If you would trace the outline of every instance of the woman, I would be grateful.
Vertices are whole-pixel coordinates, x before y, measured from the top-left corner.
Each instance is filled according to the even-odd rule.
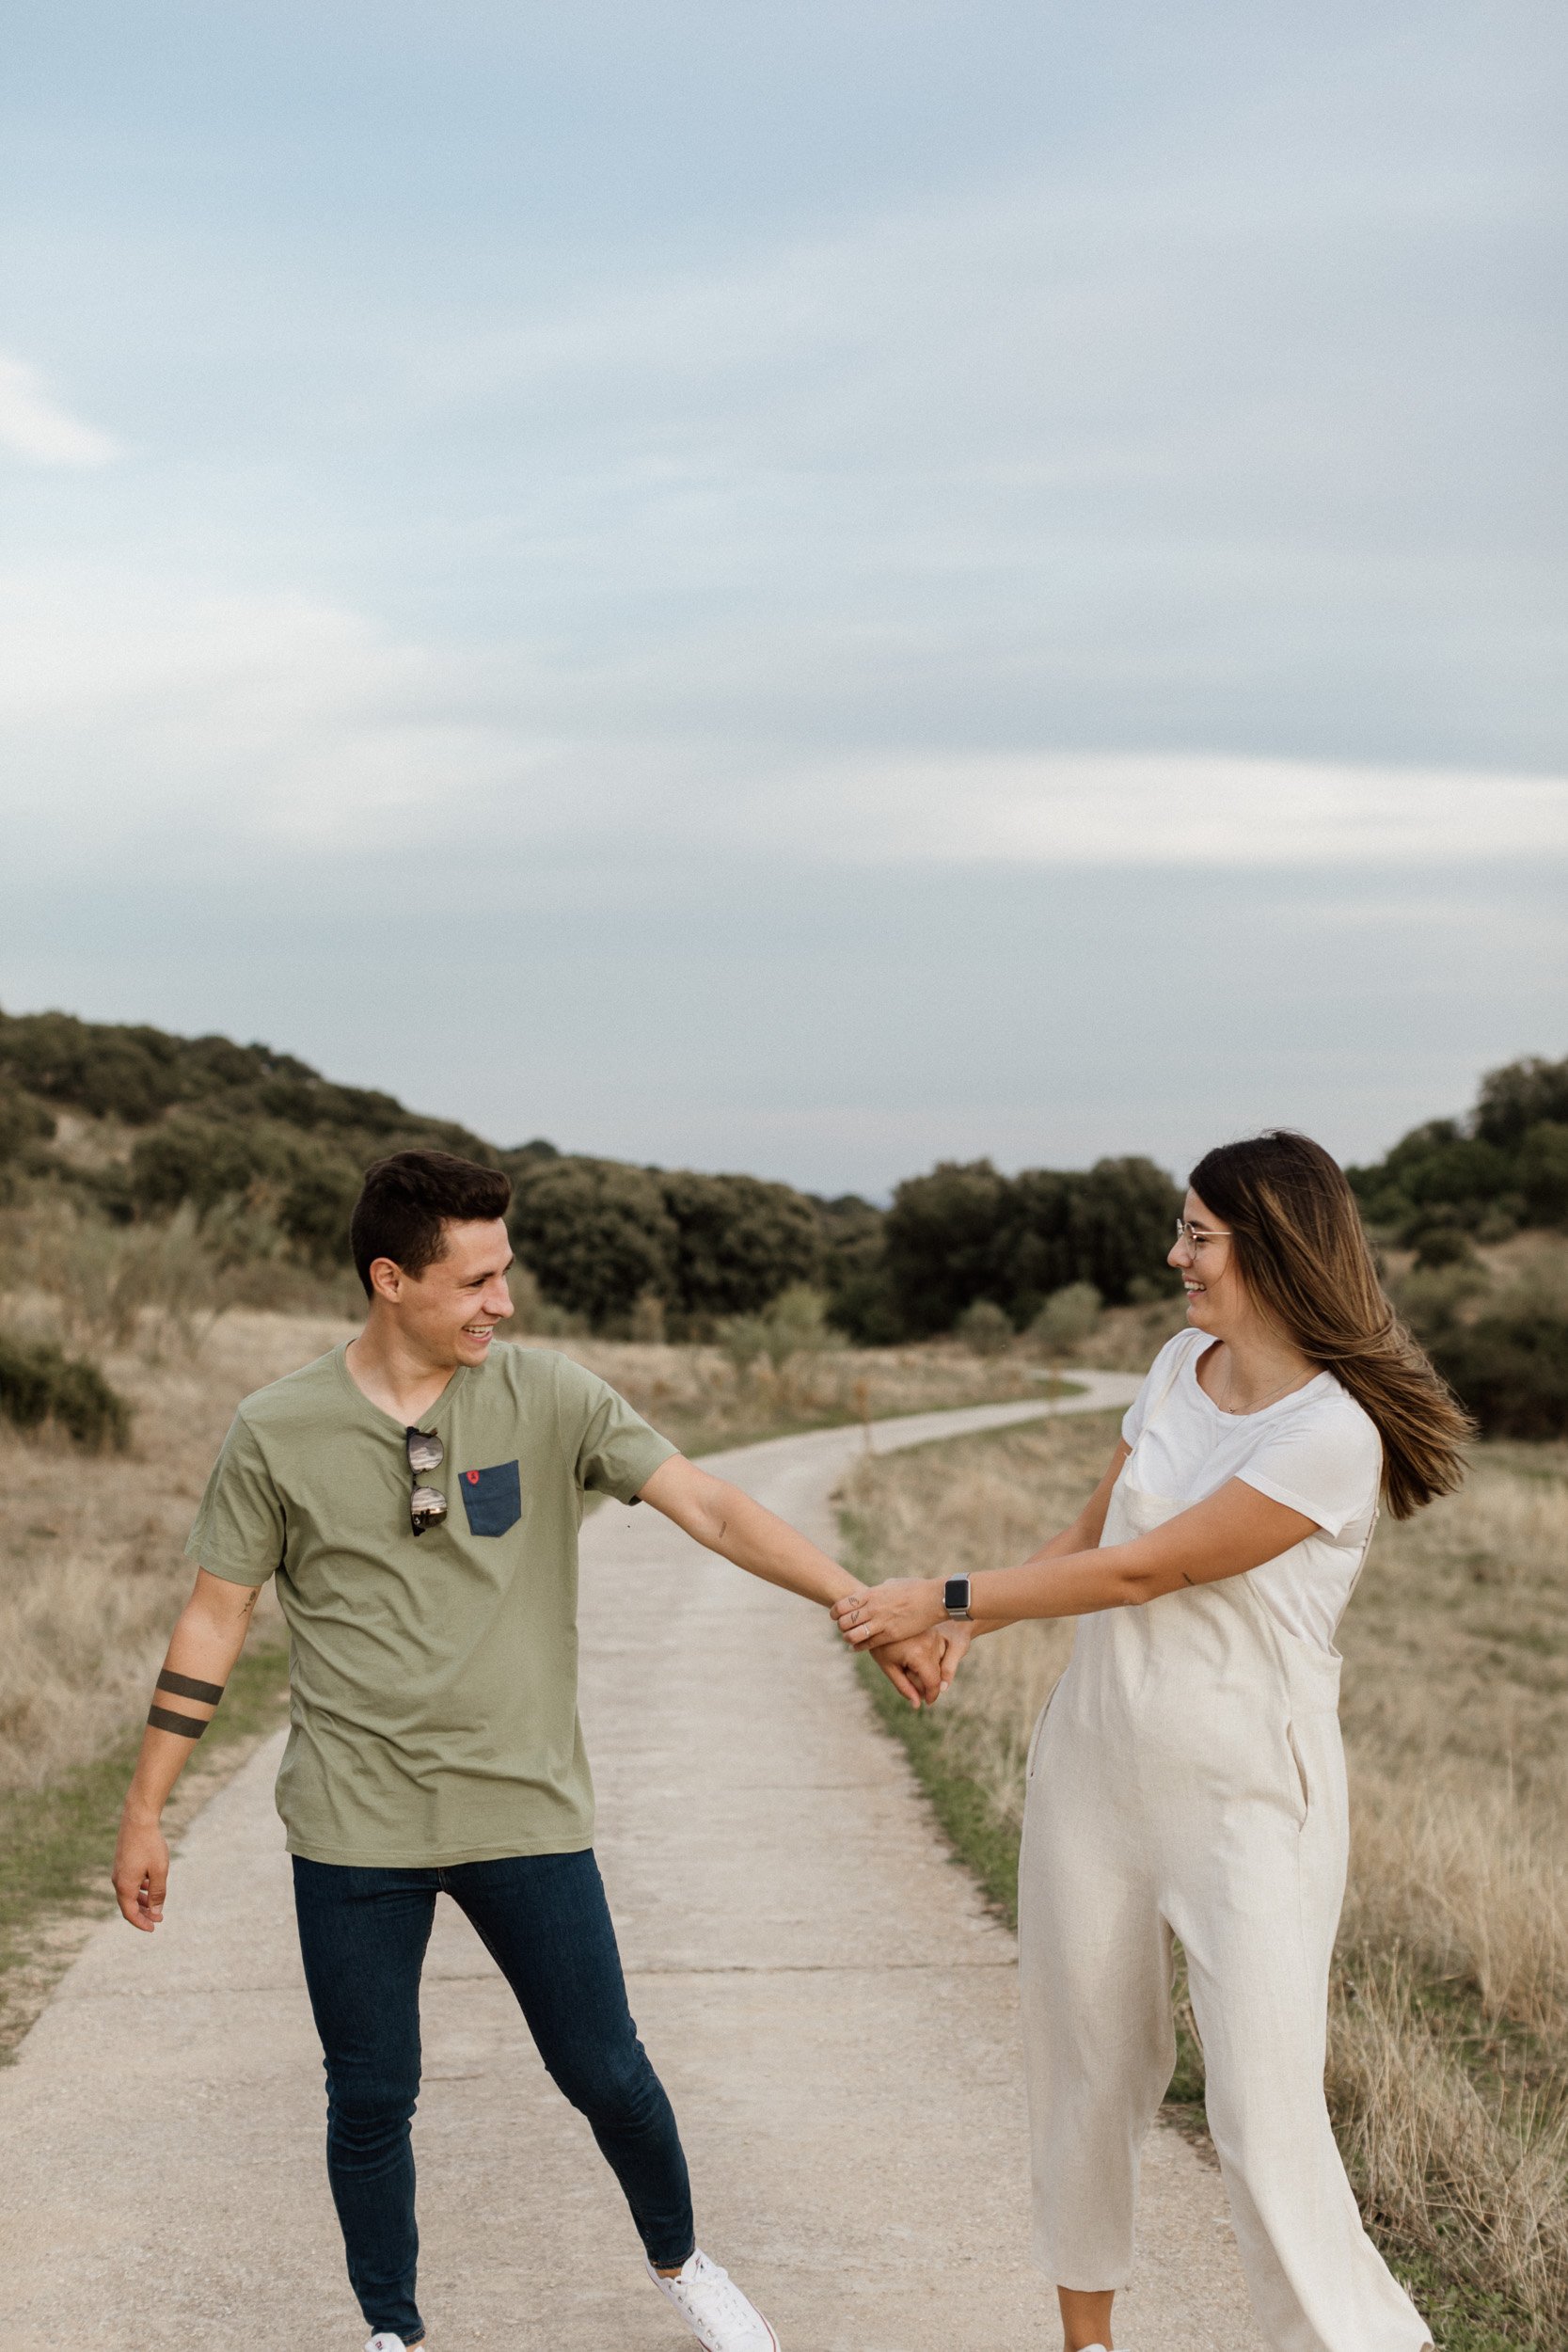
[[[1366,2236],[1332,2135],[1323,2090],[1329,1966],[1345,1882],[1348,1828],[1334,1634],[1367,1552],[1381,1492],[1400,1518],[1459,1484],[1465,1419],[1383,1297],[1345,1176],[1307,1137],[1278,1131],[1213,1151],[1195,1168],[1169,1262],[1184,1278],[1188,1327],[1163,1349],[1127,1417],[1108,1470],[1077,1521],[1020,1567],[968,1579],[971,1623],[949,1623],[953,1581],[905,1579],[834,1606],[849,1641],[873,1646],[943,1624],[954,1663],[970,1638],[1022,1617],[1080,1617],[1072,1660],[1035,1729],[1020,1875],[1021,1974],[1033,2145],[1036,2258],[1057,2282],[1068,2352],[1110,2347],[1112,2297],[1130,2274],[1139,2150],[1174,2070],[1170,1946],[1180,1937],[1206,2061],[1208,2111],[1253,2303],[1273,2352],[1421,2352],[1431,2333]]]

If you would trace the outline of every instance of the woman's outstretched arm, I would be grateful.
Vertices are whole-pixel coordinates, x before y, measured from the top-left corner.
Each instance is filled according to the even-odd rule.
[[[1233,1478],[1219,1491],[1131,1542],[1096,1549],[1066,1549],[1068,1531],[1017,1568],[979,1572],[971,1579],[971,1606],[986,1623],[1079,1615],[1112,1607],[1138,1605],[1164,1593],[1244,1573],[1289,1549],[1311,1533],[1317,1522]],[[942,1579],[911,1579],[887,1582],[834,1605],[833,1615],[847,1637],[856,1646],[910,1637],[945,1621]]]

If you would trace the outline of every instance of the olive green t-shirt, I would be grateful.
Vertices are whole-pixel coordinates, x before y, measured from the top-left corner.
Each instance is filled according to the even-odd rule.
[[[425,1478],[448,1497],[447,1520],[417,1537],[410,1528],[404,1428],[356,1387],[340,1348],[244,1400],[214,1470],[185,1550],[214,1576],[258,1587],[274,1574],[291,1637],[291,1728],[276,1790],[290,1851],[327,1864],[433,1867],[507,1856],[580,1851],[592,1844],[594,1799],[577,1707],[578,1533],[586,1490],[630,1502],[673,1449],[602,1380],[561,1354],[495,1342],[483,1367],[460,1367],[420,1425],[442,1438],[445,1463]]]

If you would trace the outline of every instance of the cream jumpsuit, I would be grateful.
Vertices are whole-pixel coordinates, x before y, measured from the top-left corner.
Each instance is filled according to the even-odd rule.
[[[1021,1973],[1033,2155],[1036,2260],[1056,2283],[1088,2292],[1122,2286],[1130,2274],[1140,2149],[1173,2074],[1172,1935],[1180,1938],[1206,2067],[1208,2113],[1252,2299],[1270,2352],[1420,2352],[1432,2335],[1366,2234],[1332,2135],[1323,2091],[1329,1965],[1346,1879],[1349,1815],[1337,1710],[1340,1659],[1286,1630],[1243,1575],[1081,1619],[1070,1661],[1032,1740],[1020,1876]],[[1101,1543],[1127,1542],[1190,1506],[1138,1486],[1136,1446],[1114,1487]],[[1174,1369],[1145,1426],[1164,1407]]]

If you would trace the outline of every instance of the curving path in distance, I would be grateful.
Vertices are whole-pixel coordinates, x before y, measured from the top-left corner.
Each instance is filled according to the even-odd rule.
[[[878,1729],[847,1657],[816,1612],[705,1555],[651,1511],[605,1504],[583,1529],[582,1706],[600,1798],[600,1846],[639,2024],[683,2122],[705,2245],[758,2296],[788,2352],[1007,2352],[1058,2342],[1053,2296],[1027,2262],[1027,2151],[1020,2074],[1013,1942],[945,1852],[899,1749]],[[165,1928],[150,1939],[111,1919],[84,1949],[0,2083],[0,2248],[8,2352],[81,2352],[138,2343],[263,2344],[293,2352],[354,2352],[364,2331],[347,2289],[324,2173],[322,2078],[295,1950],[286,1859],[271,1797],[280,1734],[214,1799],[184,1836]],[[645,2281],[630,2221],[583,2125],[552,2090],[506,1990],[460,1915],[443,1901],[426,1968],[424,2093],[414,2131],[421,2167],[422,2293],[434,2352],[673,2352],[690,2340]],[[1163,2128],[1148,2149],[1140,2270],[1121,2312],[1128,2342],[1163,2352],[1258,2352],[1217,2174]],[[832,1548],[832,1490],[864,1438],[855,1427],[776,1440],[712,1459],[728,1475]],[[877,1423],[879,1452],[1040,1416],[1032,1402]],[[1090,1373],[1061,1412],[1125,1403],[1136,1381]]]

